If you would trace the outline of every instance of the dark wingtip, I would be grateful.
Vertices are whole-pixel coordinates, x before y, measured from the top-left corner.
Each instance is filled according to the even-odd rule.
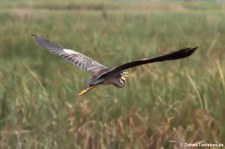
[[[37,37],[37,35],[33,34],[32,33],[32,37],[38,38]]]
[[[191,48],[189,47],[190,48],[185,48],[175,52],[171,53],[165,56],[169,57],[171,57],[167,59],[173,60],[185,58],[190,56],[196,51],[198,47]]]
[[[47,40],[49,39],[43,38],[34,34],[32,34],[32,37],[37,40],[45,40],[49,42],[51,41]]]
[[[198,48],[199,47],[193,47],[195,48],[190,48],[186,49],[185,53],[186,53],[187,56],[189,56],[193,54]]]
[[[32,36],[35,40],[39,40],[37,39],[41,37],[36,36],[38,35],[32,34]]]
[[[195,51],[199,48],[197,46],[193,48],[190,48],[190,50]]]

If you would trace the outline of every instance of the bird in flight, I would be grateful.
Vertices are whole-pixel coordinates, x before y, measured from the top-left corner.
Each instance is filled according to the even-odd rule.
[[[83,90],[82,91],[78,93],[78,97],[80,97],[95,87],[99,85],[109,85],[111,84],[119,88],[120,88],[124,87],[128,73],[125,71],[126,69],[150,63],[172,60],[182,59],[187,57],[191,55],[195,52],[198,47],[190,48],[185,48],[168,54],[152,58],[141,59],[139,60],[129,62],[113,68],[109,68],[101,64],[85,55],[82,54],[76,51],[70,50],[72,49],[67,49],[48,40],[38,36],[34,35],[32,35],[38,44],[47,49],[51,52],[56,54],[62,57],[73,64],[74,65],[88,72],[92,75],[92,78],[84,81],[88,86],[88,88]]]

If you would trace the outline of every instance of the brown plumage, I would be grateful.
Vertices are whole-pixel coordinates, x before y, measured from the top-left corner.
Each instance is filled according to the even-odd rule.
[[[170,60],[174,60],[181,59],[185,58],[193,54],[198,47],[190,48],[185,48],[165,55],[152,58],[143,59],[126,63],[117,67],[111,68],[109,68],[86,56],[78,52],[74,51],[70,49],[63,48],[63,47],[55,44],[46,39],[33,35],[34,39],[43,47],[56,54],[62,57],[73,64],[74,65],[85,70],[90,73],[91,73],[92,77],[90,80],[86,80],[85,83],[89,85],[89,88],[80,92],[78,95],[81,96],[98,85],[107,85],[112,84],[117,87],[122,88],[125,84],[126,78],[129,74],[124,70],[134,67],[150,63],[159,62]]]

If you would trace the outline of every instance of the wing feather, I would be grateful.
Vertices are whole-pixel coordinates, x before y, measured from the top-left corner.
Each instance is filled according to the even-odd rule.
[[[99,76],[98,76],[99,78],[103,77],[107,75],[113,75],[124,70],[141,65],[147,64],[150,63],[166,61],[171,60],[176,60],[185,58],[191,55],[195,52],[198,47],[193,47],[195,48],[185,48],[168,54],[152,58],[142,59],[135,61],[129,62],[119,66],[111,69],[103,73]]]
[[[53,43],[46,39],[39,37],[35,35],[32,35],[39,44],[43,47],[47,49],[51,52],[56,54],[62,57],[73,64],[73,65],[83,69],[84,70],[91,73],[93,75],[94,75],[98,72],[103,69],[106,69],[107,67],[90,58],[89,57],[82,54],[78,52],[74,51],[70,49],[67,49]]]

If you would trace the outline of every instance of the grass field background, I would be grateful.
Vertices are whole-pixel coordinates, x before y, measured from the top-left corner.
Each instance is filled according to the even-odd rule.
[[[225,30],[225,4],[213,2],[167,2],[103,1],[99,0],[93,1],[40,1],[16,0],[14,1],[2,1],[0,8],[0,128],[0,148],[45,148],[106,149],[125,148],[129,149],[152,148],[166,148],[172,149],[181,148],[180,144],[201,142],[212,143],[225,143]],[[31,36],[33,34],[43,36],[67,48],[71,48],[87,55],[110,67],[116,66],[132,60],[165,54],[182,48],[198,46],[199,48],[194,55],[184,60],[146,65],[128,70],[130,75],[124,88],[118,89],[112,86],[100,86],[90,92],[80,99],[76,98],[75,94],[87,86],[82,81],[91,77],[86,72],[74,67],[69,63],[37,45]]]

